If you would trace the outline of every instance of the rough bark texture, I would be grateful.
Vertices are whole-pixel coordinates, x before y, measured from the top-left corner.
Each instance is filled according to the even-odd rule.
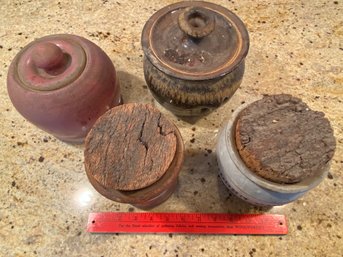
[[[237,120],[236,131],[236,144],[239,152],[243,160],[248,167],[262,177],[271,181],[279,183],[295,183],[311,176],[319,170],[323,170],[325,166],[333,156],[336,144],[332,129],[328,120],[324,117],[324,113],[310,110],[308,106],[298,98],[293,97],[285,94],[278,95],[266,96],[262,99],[251,104],[240,113]]]
[[[158,111],[151,106],[140,104],[126,104],[119,107],[113,108],[102,116],[97,122],[87,137],[85,151],[85,162],[86,170],[101,184],[107,188],[118,190],[135,190],[147,187],[161,178],[165,173],[169,167],[174,157],[176,149],[176,142],[175,129],[174,125],[170,122]]]

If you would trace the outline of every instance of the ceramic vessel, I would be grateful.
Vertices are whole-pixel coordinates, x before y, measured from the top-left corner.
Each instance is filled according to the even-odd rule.
[[[105,113],[96,123],[88,135],[85,142],[85,168],[87,176],[90,182],[97,191],[108,199],[123,203],[127,203],[142,209],[149,209],[158,205],[167,200],[175,190],[184,159],[184,144],[180,133],[176,126],[167,121],[171,126],[172,130],[165,134],[164,125],[159,124],[165,119],[158,110],[150,106],[130,103],[122,105],[114,108]],[[175,150],[172,156],[168,155],[170,161],[159,178],[155,178],[155,174],[153,170],[162,169],[161,165],[165,160],[158,154],[154,154],[151,164],[147,169],[142,166],[138,166],[140,171],[144,170],[143,174],[138,178],[134,173],[138,164],[150,163],[151,154],[147,152],[154,148],[161,149],[162,145],[166,145],[161,137],[161,141],[152,142],[151,139],[156,131],[162,136],[175,135]],[[129,184],[131,188],[123,188],[119,189],[118,182],[119,180]],[[142,145],[144,145],[145,153],[143,157],[136,150],[141,147],[143,149]],[[153,173],[154,179],[145,185],[148,175]],[[151,127],[147,128],[153,120],[158,122],[154,128]],[[141,135],[137,139],[135,133],[139,130]],[[114,179],[115,174],[121,174],[119,179]],[[151,113],[158,114],[152,119]],[[150,115],[145,111],[150,109]],[[163,152],[169,152],[165,147]],[[130,107],[130,111],[125,110]],[[124,119],[128,123],[123,123]],[[121,133],[125,130],[125,135]],[[115,145],[116,150],[112,149]],[[127,116],[129,112],[131,117]],[[106,127],[110,128],[104,131]],[[131,174],[127,177],[125,174]]]
[[[147,84],[152,94],[159,103],[177,115],[182,116],[197,116],[208,112],[226,102],[234,93],[241,83],[244,72],[244,62],[249,46],[249,38],[248,33],[243,23],[235,14],[223,7],[212,3],[196,1],[175,3],[163,8],[152,15],[145,25],[142,34],[142,45],[145,56],[144,63],[144,73]]]
[[[177,129],[177,147],[175,156],[172,162],[170,167],[162,178],[150,186],[143,189],[131,191],[113,190],[109,190],[105,188],[91,176],[87,173],[88,178],[93,187],[101,194],[107,198],[122,203],[127,203],[141,209],[150,209],[162,203],[168,199],[172,194],[175,190],[177,185],[178,180],[178,176],[181,170],[184,158],[184,145],[180,134]]]
[[[62,34],[48,36],[35,40],[23,48],[16,56],[10,66],[7,79],[8,93],[13,104],[20,114],[36,126],[62,140],[70,142],[82,142],[97,118],[110,108],[120,103],[120,91],[115,69],[110,59],[97,45],[86,39],[75,35]]]
[[[296,200],[301,197],[307,192],[317,186],[327,175],[329,168],[329,162],[324,170],[318,170],[318,172],[312,176],[305,179],[300,182],[292,184],[279,184],[265,179],[257,175],[248,168],[242,160],[236,147],[235,138],[235,132],[237,117],[247,104],[236,110],[229,121],[219,135],[216,149],[216,153],[219,166],[219,174],[224,184],[228,187],[230,191],[243,200],[258,206],[274,206],[283,205]]]

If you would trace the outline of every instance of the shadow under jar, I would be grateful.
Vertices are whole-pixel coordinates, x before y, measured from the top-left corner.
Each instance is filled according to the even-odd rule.
[[[156,12],[146,23],[142,33],[142,45],[145,56],[144,61],[144,73],[147,84],[152,94],[160,104],[178,116],[197,116],[207,113],[223,104],[231,97],[241,84],[244,72],[244,61],[249,49],[249,36],[244,24],[235,14],[223,7],[212,3],[196,1],[187,1],[169,5]]]

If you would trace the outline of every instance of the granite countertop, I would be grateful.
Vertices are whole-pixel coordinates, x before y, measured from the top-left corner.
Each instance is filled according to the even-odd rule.
[[[142,211],[129,205],[116,203],[99,195],[88,182],[83,165],[83,146],[68,145],[47,134],[26,121],[13,107],[7,94],[6,79],[9,64],[19,50],[34,39],[48,34],[61,33],[73,33],[87,38],[100,46],[111,58],[117,69],[125,102],[155,102],[148,90],[144,80],[142,66],[143,55],[140,44],[140,34],[145,22],[155,11],[175,1],[165,0],[138,1],[112,0],[77,1],[5,0],[0,4],[0,131],[0,256],[208,256],[342,256],[343,250],[343,203],[343,181],[342,177],[343,135],[343,74],[342,70],[343,42],[343,2],[322,0],[234,1],[212,1],[233,10],[245,23],[250,33],[251,47],[246,62],[246,71],[242,85],[229,102],[211,114],[191,124],[181,120],[161,108],[164,114],[178,126],[185,141],[186,159],[179,180],[178,188],[168,201],[150,211],[157,212],[203,212],[266,213],[285,214],[288,220],[289,234],[285,236],[252,236],[186,235],[90,234],[85,231],[88,213],[108,211],[137,212]],[[300,199],[284,206],[265,209],[250,206],[232,195],[218,178],[218,168],[214,152],[218,131],[231,116],[231,112],[242,104],[256,99],[266,93],[288,93],[301,98],[313,109],[324,112],[332,124],[337,142],[337,147],[328,176],[320,185]]]

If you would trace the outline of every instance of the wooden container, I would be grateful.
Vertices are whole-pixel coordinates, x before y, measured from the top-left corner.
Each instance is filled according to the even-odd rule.
[[[90,182],[99,193],[112,200],[123,203],[129,203],[137,207],[145,209],[151,208],[165,201],[173,192],[177,184],[177,179],[184,159],[184,146],[179,130],[157,110],[150,105],[140,104],[126,104],[114,108],[105,113],[96,123],[86,138],[85,147],[85,169]]]

